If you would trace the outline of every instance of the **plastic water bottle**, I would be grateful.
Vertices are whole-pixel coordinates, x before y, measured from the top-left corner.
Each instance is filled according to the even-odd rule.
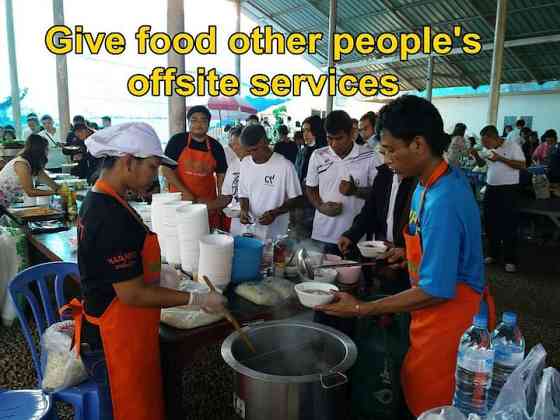
[[[271,276],[273,272],[273,262],[274,248],[272,239],[265,239],[264,244],[262,261],[261,268],[261,274],[265,277]]]
[[[488,411],[492,408],[503,386],[514,369],[523,361],[525,353],[525,340],[520,330],[517,325],[517,317],[515,313],[509,312],[504,312],[502,316],[502,321],[497,327],[492,334],[491,339],[495,353],[495,357],[492,380],[492,385],[489,392],[488,403]]]
[[[483,315],[476,315],[473,320],[473,325],[464,332],[459,345],[456,373],[456,388],[452,404],[467,416],[472,413],[484,418],[487,412],[487,403],[488,391],[491,385],[494,357],[490,335],[487,329],[487,317]]]

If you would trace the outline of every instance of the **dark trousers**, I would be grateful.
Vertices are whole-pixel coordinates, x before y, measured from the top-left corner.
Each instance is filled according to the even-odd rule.
[[[493,186],[488,185],[486,191],[484,198],[484,215],[485,229],[488,243],[487,256],[497,259],[503,256],[504,263],[509,264],[517,264],[517,241],[519,222],[518,204],[519,200],[519,189],[518,185]]]
[[[113,418],[112,409],[112,403],[109,382],[109,377],[105,357],[103,350],[90,351],[85,349],[82,345],[81,355],[83,362],[91,380],[97,385],[100,405],[100,419],[105,420],[110,420]]]

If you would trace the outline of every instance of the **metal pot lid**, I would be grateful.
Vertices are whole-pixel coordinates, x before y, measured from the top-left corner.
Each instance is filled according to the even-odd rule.
[[[241,342],[240,333],[234,332],[226,338],[221,347],[221,353],[224,360],[228,365],[238,373],[256,380],[275,383],[306,383],[318,381],[325,377],[338,372],[343,373],[350,369],[356,361],[357,355],[357,349],[355,344],[348,336],[333,328],[313,322],[282,320],[261,323],[253,326],[247,326],[243,328],[259,352],[259,341],[255,342],[254,337],[265,330],[279,328],[307,329],[316,333],[328,336],[330,340],[334,340],[343,350],[344,355],[339,362],[328,368],[328,370],[318,373],[294,376],[290,376],[271,374],[262,372],[249,367],[243,363],[246,359],[241,361],[236,358],[232,347],[245,345]],[[305,339],[305,333],[300,336]],[[253,357],[259,357],[259,353],[257,355]]]

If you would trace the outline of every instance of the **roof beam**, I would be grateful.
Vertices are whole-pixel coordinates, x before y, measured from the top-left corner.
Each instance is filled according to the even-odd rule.
[[[242,1],[242,7],[244,12],[254,20],[258,22],[264,22],[269,24],[275,29],[286,34],[297,32],[296,30],[282,25],[277,22],[268,14],[259,7],[253,4],[249,1]],[[324,62],[318,59],[315,55],[307,54],[305,55],[307,59],[315,65],[320,68],[324,66],[325,62],[327,62],[327,58],[324,54],[317,50],[318,55],[323,58]]]
[[[439,27],[458,24],[472,21],[480,19],[481,15],[473,15],[456,19],[433,22],[429,23],[430,26],[435,27]],[[529,11],[542,9],[552,7],[560,7],[557,1],[544,4],[530,6],[512,9],[508,9],[508,15],[519,13],[524,13]],[[340,17],[340,21],[349,20],[354,22],[372,17],[380,17],[378,16],[392,13],[386,9],[381,10],[377,10],[366,14]],[[409,9],[417,6],[435,2],[424,1],[420,1],[422,2],[407,4],[406,8]],[[300,29],[301,32],[309,32],[320,28],[319,24]],[[391,31],[396,33],[403,32],[407,32],[410,30],[406,28],[401,28]],[[401,6],[392,10],[401,10],[406,6]],[[482,15],[485,18],[493,17],[496,15]],[[535,35],[538,33],[532,33],[528,35]]]
[[[400,78],[399,79],[416,90],[419,90],[419,87],[413,82],[400,74],[397,69],[389,65],[387,67],[396,75]],[[328,15],[327,15],[315,4],[313,0],[305,0],[303,1],[310,6],[314,11],[320,14],[328,19]],[[349,32],[343,27],[337,23],[336,27],[338,32]],[[337,67],[337,65],[334,66]]]
[[[394,9],[394,7],[390,0],[382,0],[384,6],[390,11],[391,11],[395,18],[403,24],[410,31],[414,31],[414,29],[417,25],[409,20],[408,18],[399,11]],[[446,56],[441,56],[442,60],[446,62],[454,71],[473,87],[476,88],[479,84],[467,74],[465,72],[461,67],[456,65]]]
[[[342,63],[337,66],[341,70],[348,70],[361,67],[365,67],[371,65],[385,65],[400,62],[400,58],[397,56],[389,56],[378,59],[376,58],[370,58],[346,63]],[[560,42],[560,34],[551,35],[519,39],[506,41],[504,45],[505,48],[513,48],[523,46]],[[408,57],[408,61],[427,59],[429,54],[418,53]],[[494,46],[493,42],[482,44],[482,51],[489,51],[493,50]],[[447,55],[456,55],[463,54],[462,48],[455,48]]]
[[[535,74],[517,53],[512,50],[506,50],[514,59],[521,67],[525,68],[526,72],[532,80],[539,81]],[[488,18],[483,16],[479,9],[474,4],[471,0],[465,0],[466,5],[476,14],[479,15],[480,19],[484,22],[485,26],[492,31],[494,31],[494,29]]]

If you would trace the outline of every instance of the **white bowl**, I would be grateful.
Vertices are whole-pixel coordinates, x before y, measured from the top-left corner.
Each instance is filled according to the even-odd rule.
[[[338,273],[337,269],[331,268],[323,268],[314,270],[314,279],[311,279],[306,276],[300,276],[304,282],[311,282],[330,283],[334,283],[337,277]]]
[[[339,275],[339,282],[345,284],[354,284],[358,282],[360,278],[362,270],[362,266],[355,266],[353,267],[340,267],[336,268]],[[355,263],[356,261],[345,260],[341,260],[341,261],[337,263]]]
[[[241,210],[239,209],[235,209],[227,207],[222,210],[224,214],[228,217],[232,219],[235,219],[240,218]]]
[[[362,255],[367,258],[375,258],[383,254],[387,251],[388,248],[383,241],[363,241],[358,243],[358,247]]]
[[[327,304],[334,300],[334,293],[330,293],[331,291],[336,292],[340,291],[335,285],[319,282],[311,281],[309,282],[304,282],[296,285],[295,290],[299,300],[304,307],[314,308],[315,306]],[[310,293],[311,290],[316,291],[327,292],[324,294]]]

